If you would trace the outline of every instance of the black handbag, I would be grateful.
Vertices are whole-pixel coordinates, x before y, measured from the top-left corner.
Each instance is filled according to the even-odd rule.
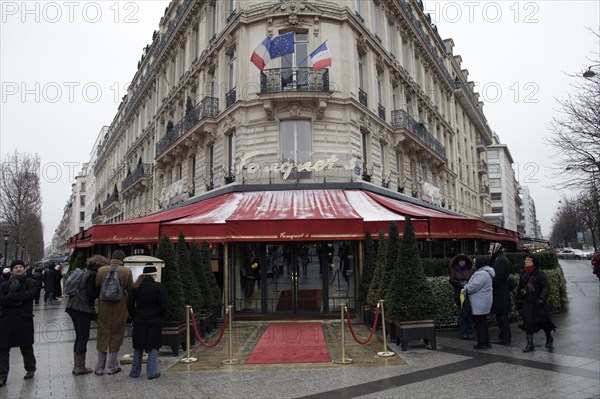
[[[461,316],[464,318],[468,319],[472,317],[472,309],[470,300],[469,296],[467,292],[464,293],[465,297],[463,303],[462,301],[461,310]]]

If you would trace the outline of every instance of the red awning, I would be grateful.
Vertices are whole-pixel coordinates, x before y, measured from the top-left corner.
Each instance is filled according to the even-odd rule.
[[[226,220],[229,241],[282,241],[351,240],[362,239],[364,235],[362,219],[347,200],[343,190],[330,189],[332,190],[292,190],[257,192],[245,192],[236,209]]]
[[[455,215],[362,190],[323,189],[319,190],[293,190],[241,192],[234,192],[221,195],[183,207],[116,224],[92,226],[84,236],[74,236],[69,241],[69,247],[83,247],[98,244],[133,243],[147,243],[158,242],[159,236],[166,233],[173,240],[183,233],[188,241],[226,242],[231,241],[289,241],[362,240],[367,232],[376,235],[381,231],[388,232],[390,221],[396,222],[401,235],[404,229],[405,214],[411,216],[416,236],[422,238],[471,238],[518,241],[518,233],[487,224],[478,219]]]

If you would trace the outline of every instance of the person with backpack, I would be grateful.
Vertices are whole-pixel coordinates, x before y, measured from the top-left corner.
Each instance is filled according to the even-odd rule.
[[[99,255],[94,255],[87,260],[85,272],[78,272],[78,269],[72,272],[73,276],[68,278],[65,290],[65,295],[67,296],[66,311],[72,319],[75,333],[74,352],[74,367],[72,371],[72,375],[78,375],[89,374],[94,370],[85,367],[86,360],[87,344],[89,338],[91,321],[96,317],[95,304],[95,299],[97,298],[96,283],[96,277],[98,268],[109,263],[108,259]],[[75,284],[74,293],[71,290],[71,284]]]
[[[130,315],[133,319],[133,331],[132,340],[134,351],[132,367],[129,376],[137,379],[141,372],[143,351],[148,353],[146,374],[149,380],[155,379],[161,376],[158,366],[158,350],[161,345],[162,322],[167,310],[167,295],[164,286],[156,281],[157,268],[150,262],[143,269],[143,274],[138,277],[128,298],[127,306]]]
[[[96,289],[99,294],[98,307],[98,324],[97,341],[98,359],[95,369],[95,375],[107,374],[112,375],[121,371],[118,358],[125,334],[127,316],[127,297],[133,286],[133,278],[131,269],[124,267],[125,253],[121,250],[114,250],[109,265],[103,266],[98,270],[96,277]]]

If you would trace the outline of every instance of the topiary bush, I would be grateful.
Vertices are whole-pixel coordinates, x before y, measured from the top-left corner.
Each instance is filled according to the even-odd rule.
[[[202,304],[202,297],[200,296],[200,292],[197,281],[191,267],[189,248],[185,240],[185,236],[180,233],[176,251],[180,274],[182,279],[182,283],[186,305],[190,305],[194,312],[198,312]]]
[[[389,315],[389,320],[418,320],[434,317],[434,299],[430,284],[424,273],[422,266],[414,229],[410,216],[406,216],[404,235],[400,244],[399,253],[395,268],[391,276],[391,282],[385,296],[385,302],[386,315]],[[392,233],[392,227],[389,232]]]
[[[372,280],[376,264],[376,259],[375,244],[372,239],[370,233],[366,233],[364,247],[364,265],[363,270],[362,277],[359,289],[359,303],[362,305],[367,303],[367,297],[369,289],[370,284]]]
[[[210,249],[207,242],[203,241],[201,244],[200,249],[201,266],[203,273],[203,277],[208,284],[207,292],[204,296],[206,301],[205,306],[211,309],[219,309],[222,304],[222,293],[215,276],[212,270]]]
[[[167,293],[168,303],[167,312],[165,316],[165,321],[169,321],[182,323],[186,321],[186,316],[184,295],[181,277],[173,245],[167,235],[163,235],[159,241],[159,245],[157,251],[156,256],[164,261],[165,265],[161,274],[161,282],[164,286]]]
[[[381,288],[381,284],[383,277],[386,260],[387,244],[387,240],[385,240],[385,233],[381,230],[378,237],[376,260],[375,266],[367,297],[367,304],[376,305],[380,299],[383,299]]]
[[[456,313],[456,307],[453,299],[454,292],[452,287],[449,282],[448,277],[437,276],[439,277],[428,277],[427,279],[431,287],[433,295],[435,311],[434,313],[435,317],[436,327],[446,327],[459,325]]]

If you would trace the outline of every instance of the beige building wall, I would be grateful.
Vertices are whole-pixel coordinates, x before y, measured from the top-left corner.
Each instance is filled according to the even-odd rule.
[[[98,149],[94,172],[96,179],[96,204],[101,211],[92,222],[111,223],[138,217],[173,205],[227,184],[297,183],[284,172],[290,167],[281,156],[281,122],[303,120],[310,121],[311,155],[290,166],[313,169],[312,177],[298,180],[306,183],[365,181],[475,217],[489,212],[490,204],[483,165],[486,143],[491,143],[491,134],[480,103],[459,57],[452,54],[452,40],[442,41],[417,2],[410,1],[410,9],[395,1],[361,1],[360,11],[355,1],[237,1],[232,15],[229,1],[175,0],[170,4],[150,45],[144,51],[130,88]],[[326,39],[334,60],[332,67],[317,73],[307,68],[309,89],[279,85],[281,58],[270,61],[263,74],[249,61],[252,52],[268,33],[271,37],[290,31],[306,34],[308,54]],[[260,90],[265,81],[273,85],[268,93]]]

